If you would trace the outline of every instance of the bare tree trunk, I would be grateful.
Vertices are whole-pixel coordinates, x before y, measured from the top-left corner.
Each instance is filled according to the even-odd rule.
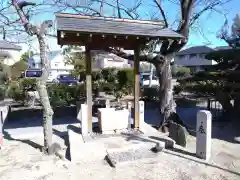
[[[53,111],[51,107],[47,91],[46,82],[49,72],[49,62],[47,58],[47,45],[45,41],[46,30],[49,22],[45,22],[39,27],[40,26],[35,26],[30,23],[29,23],[28,19],[23,11],[23,9],[19,7],[18,1],[14,0],[12,0],[12,4],[13,4],[21,20],[26,32],[27,33],[31,36],[32,36],[36,35],[39,43],[40,54],[41,64],[42,76],[37,80],[37,84],[36,84],[40,99],[43,109],[43,120],[44,142],[44,146],[43,151],[48,154],[53,154],[55,150],[59,149],[58,146],[52,144],[52,123]],[[30,3],[29,5],[34,5]]]
[[[38,80],[36,86],[37,84],[37,90],[39,94],[41,103],[43,108],[43,125],[44,141],[44,145],[43,152],[50,155],[50,154],[54,153],[52,151],[51,144],[52,146],[52,123],[53,111],[51,107],[48,95],[46,86],[46,82],[42,80]]]
[[[40,34],[42,35],[37,35],[38,40],[40,49],[40,57],[42,65],[42,69],[43,73],[41,79],[37,81],[37,90],[39,94],[40,99],[43,109],[43,123],[44,143],[44,147],[43,151],[49,155],[53,153],[52,147],[52,133],[53,135],[52,128],[52,123],[53,111],[50,102],[48,94],[46,85],[46,81],[48,77],[49,71],[49,63],[47,58],[46,45],[47,47],[45,40],[44,35]]]
[[[171,62],[172,56],[166,56],[162,59],[162,63],[158,63],[154,66],[156,66],[156,70],[158,74],[160,87],[159,93],[160,103],[160,110],[162,117],[163,115],[163,119],[160,123],[160,129],[166,130],[165,129],[164,127],[168,125],[167,124],[171,117],[171,115],[176,113],[176,106],[175,102],[173,98],[172,76],[171,71]]]

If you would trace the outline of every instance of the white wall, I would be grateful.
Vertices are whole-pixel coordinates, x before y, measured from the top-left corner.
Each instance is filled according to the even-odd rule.
[[[74,69],[74,67],[73,65],[69,65],[65,64],[64,57],[59,51],[59,54],[58,54],[53,57],[52,58],[50,54],[49,58],[50,68],[48,81],[52,81],[54,79],[60,74],[69,74],[72,69]],[[39,55],[35,55],[34,57],[33,55],[33,60],[29,59],[29,62],[31,65],[34,60],[35,66],[30,67],[32,68],[40,68],[40,59]]]
[[[111,67],[118,68],[126,68],[131,66],[129,65],[127,60],[119,61],[115,61],[111,58],[104,58],[103,61],[103,68],[107,68]]]
[[[198,54],[196,55],[189,55],[177,56],[174,58],[174,62],[176,65],[185,66],[198,66],[207,65],[211,65],[218,64],[215,61],[211,60],[207,60],[203,57],[206,55],[202,54]]]
[[[1,58],[0,56],[1,60],[2,63],[7,65],[10,66],[14,64],[19,61],[21,56],[21,52],[18,50],[6,50],[0,49],[0,51],[4,51],[9,53],[10,55],[10,57],[5,58]]]
[[[65,64],[64,57],[63,55],[59,54],[53,58],[50,62],[50,70],[49,79],[50,81],[54,79],[60,74],[69,74],[71,70],[75,69],[73,65],[69,65]]]

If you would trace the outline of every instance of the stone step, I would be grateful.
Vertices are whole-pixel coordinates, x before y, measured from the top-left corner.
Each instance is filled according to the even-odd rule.
[[[125,165],[126,163],[130,163],[134,161],[141,160],[151,159],[154,160],[158,157],[158,153],[155,152],[157,151],[153,151],[156,145],[152,146],[152,144],[146,143],[142,143],[137,145],[131,147],[131,148],[126,149],[120,148],[122,149],[108,149],[107,152],[106,160],[109,164],[111,166],[115,168],[116,166]],[[159,152],[163,150],[165,148],[160,144],[158,144]]]

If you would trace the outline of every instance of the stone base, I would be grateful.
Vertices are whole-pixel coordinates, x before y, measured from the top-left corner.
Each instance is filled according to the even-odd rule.
[[[168,138],[157,131],[147,131],[150,133],[143,134],[138,131],[131,131],[125,130],[124,132],[112,134],[105,135],[101,134],[90,134],[87,136],[82,136],[79,131],[70,129],[68,129],[69,140],[70,152],[71,161],[76,162],[102,162],[106,157],[111,165],[114,166],[130,162],[136,160],[143,160],[149,158],[154,158],[157,156],[157,152],[161,152],[165,147],[170,148],[174,147],[175,142],[169,138]],[[148,128],[151,129],[151,127]]]
[[[79,133],[72,131],[74,130],[69,129],[68,131],[70,151],[70,157],[72,162],[84,161],[88,161],[103,160],[106,155],[106,149],[104,148],[104,144],[100,143],[96,143],[92,141],[85,143],[84,140],[86,141],[86,138],[89,136],[84,136],[84,137]]]
[[[149,149],[149,146],[143,147],[145,146],[139,146],[134,148],[126,150],[107,150],[107,154],[106,159],[109,164],[113,167],[115,167],[118,165],[123,165],[127,163],[129,163],[133,161],[138,160],[149,158],[155,159],[158,155],[158,154],[151,151],[151,149]]]

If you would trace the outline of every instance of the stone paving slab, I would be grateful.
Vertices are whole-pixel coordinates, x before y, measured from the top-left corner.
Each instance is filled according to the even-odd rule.
[[[114,167],[121,165],[123,165],[127,163],[131,163],[133,161],[139,160],[153,158],[151,159],[156,159],[158,156],[158,154],[151,151],[147,146],[144,148],[140,146],[138,148],[134,148],[122,151],[123,150],[107,150],[107,154],[106,159],[111,166]]]

